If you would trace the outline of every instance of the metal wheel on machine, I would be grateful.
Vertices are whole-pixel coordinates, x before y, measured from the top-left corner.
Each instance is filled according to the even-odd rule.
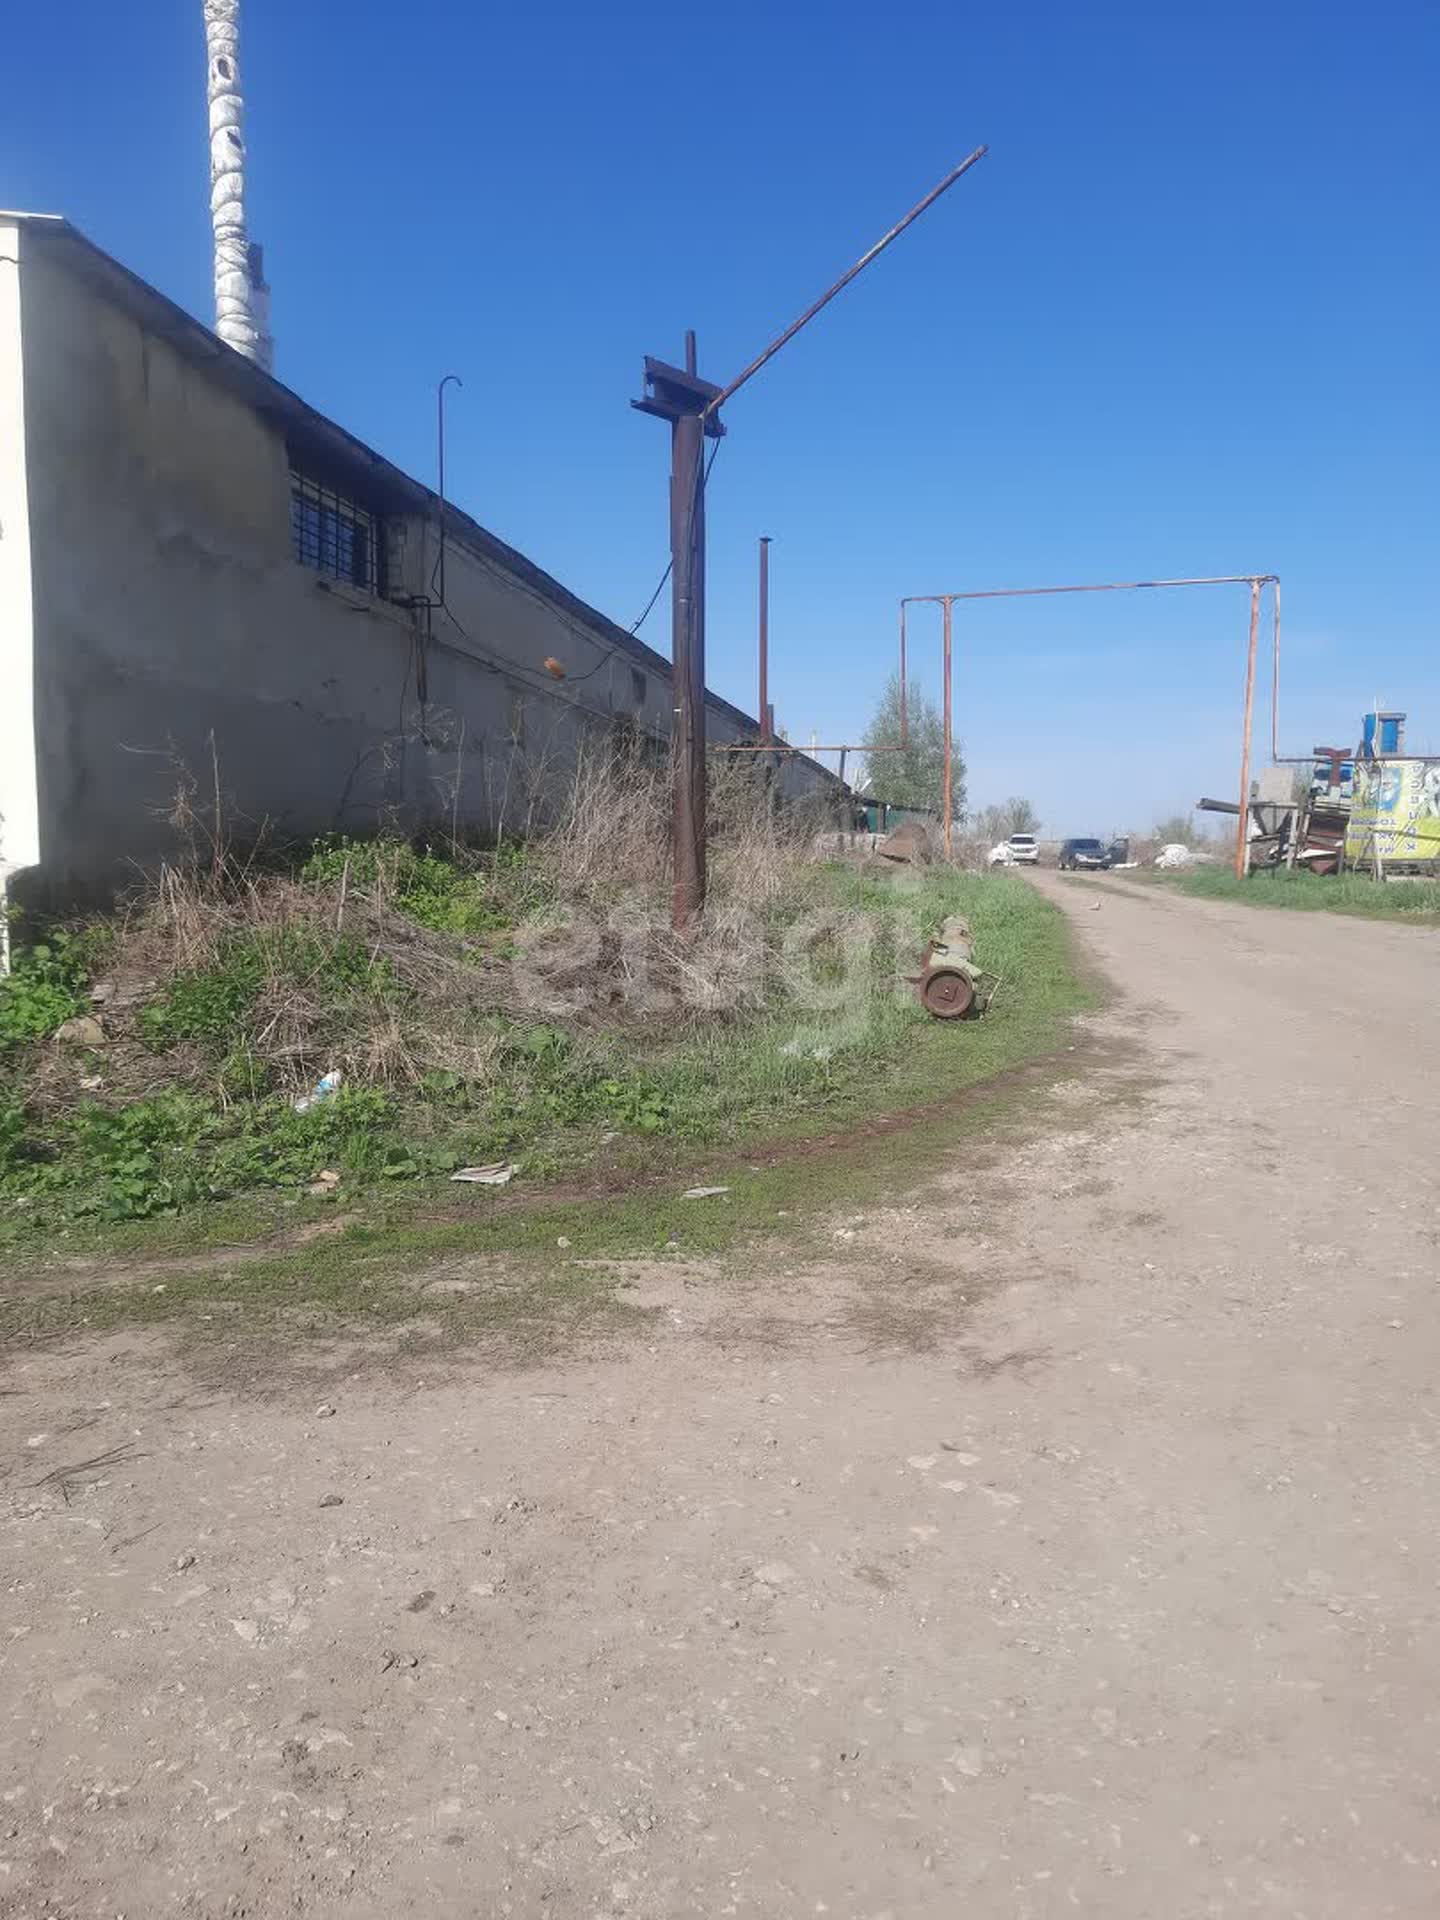
[[[975,1000],[975,987],[969,976],[960,970],[941,966],[927,971],[920,983],[919,994],[922,1003],[932,1016],[942,1019],[960,1018],[969,1011]]]

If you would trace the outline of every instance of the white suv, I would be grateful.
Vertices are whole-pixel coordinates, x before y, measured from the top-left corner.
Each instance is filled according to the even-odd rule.
[[[1031,834],[1020,833],[1011,835],[1006,843],[1015,862],[1022,864],[1038,864],[1039,852],[1036,837]]]

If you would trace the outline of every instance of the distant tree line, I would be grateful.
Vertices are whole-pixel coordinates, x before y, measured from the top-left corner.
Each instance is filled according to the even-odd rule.
[[[870,796],[889,805],[921,809],[940,817],[943,812],[944,722],[935,702],[913,684],[907,690],[906,746],[901,748],[901,707],[898,675],[890,676],[865,734],[866,749],[887,749],[870,753],[864,764],[863,787]],[[992,845],[1018,834],[1040,835],[1042,823],[1038,811],[1028,798],[1016,795],[966,814],[967,770],[960,742],[952,738],[952,818],[978,840]],[[1190,812],[1178,812],[1156,823],[1151,836],[1157,844],[1179,843],[1197,849],[1211,844],[1211,837]]]
[[[976,837],[993,843],[1005,840],[1016,834],[1039,835],[1041,823],[1039,814],[1031,802],[1023,796],[1012,796],[1000,804],[983,807],[975,813],[970,827]]]

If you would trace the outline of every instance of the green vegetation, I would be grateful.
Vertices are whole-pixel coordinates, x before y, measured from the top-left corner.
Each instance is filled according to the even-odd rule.
[[[503,876],[513,877],[524,870],[523,850],[512,847],[501,848],[487,871],[432,850],[417,850],[406,842],[386,839],[363,841],[341,836],[330,836],[318,843],[301,867],[301,880],[314,886],[354,886],[388,895],[398,912],[428,930],[459,935],[481,934],[513,925],[513,887],[507,895]]]
[[[1177,844],[1193,848],[1206,845],[1206,836],[1197,828],[1194,810],[1177,812],[1156,822],[1150,836],[1158,846]]]
[[[302,924],[223,937],[212,962],[175,973],[157,999],[143,1009],[138,1030],[147,1043],[158,1050],[182,1041],[244,1046],[250,1037],[248,1017],[268,982],[282,980],[300,990],[318,993],[340,1007],[361,993],[383,998],[392,981],[387,962],[371,954],[362,940],[346,935],[329,936]]]
[[[12,972],[0,978],[0,1072],[7,1057],[24,1044],[46,1038],[69,1019],[87,1009],[82,990],[90,968],[98,961],[108,938],[105,929],[91,929],[83,937],[58,927],[43,941],[15,949]]]
[[[394,970],[357,938],[300,924],[220,939],[212,965],[178,968],[136,1012],[123,1056],[143,1055],[150,1079],[169,1061],[176,1083],[128,1100],[105,1099],[106,1047],[78,1050],[100,1088],[71,1099],[26,1103],[24,1075],[11,1075],[0,1116],[0,1231],[31,1236],[89,1221],[114,1222],[163,1216],[258,1189],[300,1192],[324,1172],[338,1172],[347,1194],[509,1157],[540,1180],[600,1161],[620,1171],[777,1137],[800,1138],[869,1111],[930,1101],[1054,1044],[1078,999],[1063,928],[1056,914],[1012,876],[977,877],[936,870],[909,889],[838,866],[814,871],[806,917],[773,915],[755,1005],[702,1018],[688,1010],[607,1031],[449,1008],[453,1038],[471,1054],[472,1072],[434,1065],[387,1086],[354,1084],[299,1113],[266,1052],[280,1008],[297,1001],[313,1012],[308,1048],[362,1034],[382,1023],[432,1015]],[[982,958],[1006,981],[994,1017],[956,1029],[930,1021],[895,977],[949,912],[969,914]],[[84,1002],[78,985],[69,986],[65,1014]],[[805,936],[787,956],[783,941],[799,927]]]
[[[907,744],[901,748],[901,695],[898,675],[890,676],[864,737],[868,749],[884,748],[865,761],[865,788],[875,799],[902,807],[924,809],[942,819],[944,807],[944,718],[931,699],[913,684],[907,691],[905,736]],[[966,799],[966,769],[959,740],[952,740],[951,793],[953,819],[963,818]]]
[[[1061,915],[1016,877],[816,861],[812,821],[776,808],[751,771],[717,775],[710,906],[696,935],[674,935],[666,911],[665,771],[624,763],[580,770],[569,814],[529,848],[489,851],[331,840],[267,870],[210,855],[168,872],[113,919],[53,932],[25,949],[0,993],[0,1247],[32,1269],[57,1255],[209,1256],[242,1247],[250,1286],[274,1263],[293,1285],[292,1255],[260,1250],[282,1228],[320,1231],[310,1266],[455,1245],[524,1251],[561,1216],[575,1245],[650,1246],[676,1193],[720,1178],[732,1193],[705,1219],[729,1233],[774,1215],[774,1194],[787,1179],[822,1200],[843,1142],[899,1126],[898,1115],[925,1113],[917,1145],[956,1096],[1062,1047],[1071,1015],[1086,1002]],[[945,917],[968,916],[979,960],[999,982],[993,1011],[963,1024],[931,1021],[904,980]],[[516,1169],[508,1191],[447,1184],[452,1171],[499,1161]],[[65,1038],[56,1029],[80,1012],[94,1018]]]
[[[1298,870],[1258,871],[1242,881],[1227,866],[1213,865],[1157,874],[1157,880],[1199,898],[1238,900],[1246,905],[1341,913],[1355,916],[1425,922],[1440,915],[1440,881],[1395,879],[1379,882],[1361,872],[1325,877]]]
[[[979,809],[971,823],[971,832],[983,846],[989,847],[1016,834],[1038,835],[1041,827],[1040,816],[1031,802],[1023,796],[1012,796],[1004,802]]]
[[[581,1327],[622,1326],[637,1316],[615,1297],[616,1260],[715,1258],[746,1248],[760,1237],[783,1236],[792,1255],[849,1258],[829,1229],[834,1208],[854,1211],[913,1197],[947,1151],[963,1147],[965,1167],[975,1173],[1003,1158],[1034,1121],[1037,1087],[1078,1068],[1039,1059],[1009,1081],[973,1086],[972,1091],[908,1116],[878,1137],[868,1127],[842,1131],[820,1155],[760,1157],[715,1167],[729,1191],[711,1200],[686,1201],[681,1174],[599,1196],[536,1195],[524,1201],[471,1191],[449,1212],[432,1207],[423,1188],[392,1188],[369,1204],[363,1218],[301,1245],[232,1249],[257,1229],[263,1216],[232,1206],[215,1212],[203,1237],[193,1213],[109,1237],[106,1245],[170,1259],[158,1281],[155,1266],[117,1277],[111,1260],[97,1261],[94,1279],[72,1270],[63,1289],[49,1288],[0,1303],[0,1337],[41,1338],[57,1332],[152,1323],[226,1341],[342,1325],[403,1329],[410,1341],[500,1335],[538,1352]]]

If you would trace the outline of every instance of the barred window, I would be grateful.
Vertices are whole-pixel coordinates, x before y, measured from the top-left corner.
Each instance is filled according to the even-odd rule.
[[[380,518],[372,510],[310,476],[291,469],[291,507],[293,548],[297,562],[369,593],[381,593],[384,588],[384,560]]]

